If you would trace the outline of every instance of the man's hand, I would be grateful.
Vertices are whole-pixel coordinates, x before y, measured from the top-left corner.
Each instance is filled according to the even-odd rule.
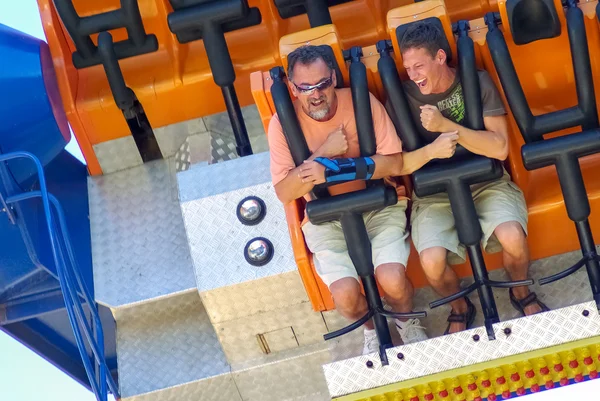
[[[431,132],[442,132],[449,131],[448,124],[449,120],[444,117],[441,113],[436,106],[430,105],[424,105],[420,106],[421,110],[420,118],[423,127],[427,130]]]
[[[343,155],[348,149],[348,144],[342,123],[336,130],[330,133],[325,141],[318,150],[315,154],[317,154],[321,157],[330,158]]]
[[[315,185],[321,184],[326,182],[325,177],[325,166],[317,162],[313,161],[306,161],[301,165],[299,167],[300,171],[298,174],[299,178],[301,178],[302,183],[311,183]]]
[[[428,154],[429,159],[443,159],[452,157],[454,155],[459,136],[457,131],[441,133],[436,140],[427,146]]]

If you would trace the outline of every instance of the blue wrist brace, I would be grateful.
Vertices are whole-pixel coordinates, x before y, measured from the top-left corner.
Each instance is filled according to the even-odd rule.
[[[369,157],[346,158],[332,159],[318,157],[313,160],[325,167],[325,176],[326,182],[336,182],[358,180],[370,180],[375,170],[375,162]]]

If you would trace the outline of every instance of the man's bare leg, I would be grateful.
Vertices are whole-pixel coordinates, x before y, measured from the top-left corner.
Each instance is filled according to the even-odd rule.
[[[353,322],[364,316],[368,310],[368,305],[365,297],[361,292],[360,286],[357,280],[352,277],[346,277],[332,283],[329,288],[331,292],[338,312],[347,319]],[[374,327],[372,320],[368,320],[365,324],[365,328],[372,330]]]
[[[503,248],[503,258],[504,266],[512,280],[526,280],[528,277],[529,261],[529,249],[525,234],[521,226],[518,222],[507,222],[499,225],[494,232]],[[529,294],[529,290],[527,286],[521,286],[512,289],[514,296],[519,300],[523,299]],[[542,310],[538,303],[534,302],[524,308],[526,315],[538,313]]]
[[[460,291],[460,283],[458,277],[452,268],[446,263],[447,251],[444,247],[433,247],[423,250],[420,254],[420,260],[426,276],[430,284],[438,294],[444,297],[452,295]],[[459,314],[467,313],[468,307],[464,298],[461,298],[450,303],[454,313]],[[453,321],[450,325],[450,329],[449,333],[454,333],[466,329],[466,322],[462,323]]]

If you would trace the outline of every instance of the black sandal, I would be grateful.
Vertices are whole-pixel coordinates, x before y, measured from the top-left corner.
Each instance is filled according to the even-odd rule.
[[[454,313],[452,309],[447,321],[449,322],[446,331],[445,329],[444,335],[449,334],[451,323],[466,323],[466,329],[470,329],[475,319],[476,313],[476,309],[475,307],[468,297],[464,297],[467,304],[467,313],[458,314]]]
[[[510,288],[509,293],[510,301],[513,307],[524,317],[526,316],[524,309],[527,306],[535,302],[540,306],[541,310],[539,313],[551,310],[542,302],[537,298],[536,292],[531,292],[524,298],[520,300],[516,299],[513,293],[512,288]]]

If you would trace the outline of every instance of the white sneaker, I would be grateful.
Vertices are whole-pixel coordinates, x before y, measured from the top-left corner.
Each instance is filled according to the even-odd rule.
[[[410,319],[405,322],[402,322],[396,319],[395,321],[397,329],[400,335],[404,345],[405,345],[429,339],[425,332],[425,328],[420,325],[419,319]]]
[[[379,352],[379,344],[377,336],[376,330],[370,330],[364,329],[364,344],[363,351],[362,355],[365,355],[377,352]]]

